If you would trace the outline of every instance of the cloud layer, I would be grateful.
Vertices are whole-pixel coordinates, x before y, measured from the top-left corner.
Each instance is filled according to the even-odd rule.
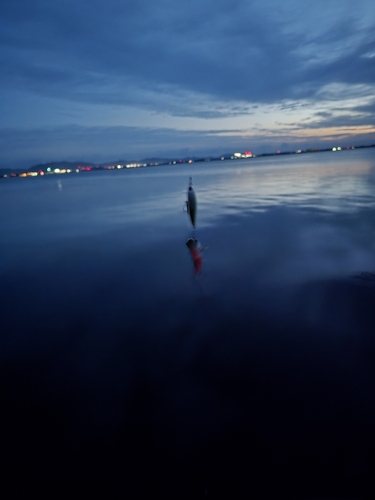
[[[123,111],[123,121],[112,125],[129,126],[133,120],[138,120],[137,126],[151,126],[145,117],[140,121],[139,112],[158,117],[160,128],[185,129],[229,128],[247,130],[244,121],[254,124],[257,117],[264,116],[268,106],[299,108],[303,103],[315,127],[373,125],[375,66],[375,19],[371,0],[360,0],[353,8],[352,2],[332,0],[308,3],[289,0],[281,3],[275,0],[259,2],[213,0],[181,2],[141,0],[125,2],[118,0],[79,3],[69,0],[52,2],[19,0],[2,2],[0,9],[0,60],[3,76],[0,86],[2,91],[4,112],[0,124],[2,128],[23,128],[33,115],[51,128],[63,125],[60,112],[50,117],[45,101],[38,114],[28,109],[14,94],[21,93],[29,99],[49,100],[52,106],[58,102],[63,103],[67,113],[82,111],[80,119],[72,118],[71,124],[82,125],[82,117],[86,116],[90,126],[100,126],[113,108]],[[331,108],[335,99],[339,108],[343,102],[355,101],[341,115],[329,109],[315,110],[320,103]],[[307,116],[295,116],[298,123]],[[230,126],[223,124],[227,119],[231,119]],[[184,119],[196,120],[193,125]],[[234,123],[237,116],[242,121]]]

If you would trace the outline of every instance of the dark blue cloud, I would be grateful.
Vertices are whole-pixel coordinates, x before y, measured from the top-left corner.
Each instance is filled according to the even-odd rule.
[[[375,69],[375,23],[372,0],[360,0],[354,10],[350,2],[322,1],[303,5],[296,0],[258,2],[215,0],[181,2],[141,0],[93,0],[89,2],[33,0],[3,0],[0,5],[0,54],[3,112],[1,117],[4,151],[1,161],[18,163],[21,153],[38,161],[60,157],[67,150],[74,156],[106,160],[112,151],[114,156],[131,155],[139,158],[145,155],[190,150],[215,154],[227,149],[248,147],[250,133],[252,147],[280,148],[280,144],[299,142],[290,135],[299,127],[315,129],[319,127],[373,125],[370,97],[374,95]],[[232,133],[231,138],[197,131],[205,126],[183,121],[189,118],[224,121],[212,128],[228,128]],[[111,132],[103,124],[109,124],[109,108],[119,110],[124,107],[123,121],[115,120]],[[331,108],[347,98],[352,98],[352,110],[338,116]],[[28,99],[40,103],[40,119],[38,110],[35,125],[31,124],[36,105],[24,106]],[[282,129],[283,119],[289,113],[296,113],[292,123]],[[67,129],[69,114],[73,124],[87,126]],[[328,105],[329,109],[315,108],[317,103]],[[159,138],[151,127],[161,127]],[[273,133],[267,147],[264,136]],[[137,111],[145,114],[134,123]],[[254,116],[259,110],[267,120]],[[316,112],[333,113],[323,117]],[[272,131],[272,122],[279,127]],[[174,127],[187,131],[179,133]],[[166,118],[175,117],[173,123]]]
[[[355,18],[341,20],[316,37],[303,33],[303,25],[308,25],[308,19],[301,17],[300,26],[290,22],[289,17],[293,12],[293,4],[277,16],[277,2],[267,1],[261,8],[257,3],[216,1],[178,3],[165,1],[155,3],[146,0],[135,2],[95,1],[85,4],[69,1],[48,3],[43,0],[32,1],[3,2],[1,7],[2,27],[2,51],[3,85],[26,87],[36,92],[66,99],[123,104],[135,103],[156,109],[166,106],[164,100],[158,101],[157,93],[183,91],[201,94],[214,99],[255,102],[272,102],[295,97],[312,97],[322,85],[335,82],[372,84],[374,80],[374,60],[362,56],[374,48],[374,31],[369,27],[363,31]],[[363,35],[343,54],[338,54],[334,61],[325,61],[321,53],[356,36],[359,31]],[[327,17],[333,16],[332,4],[328,2],[325,8]],[[154,93],[151,100],[143,95],[149,91]],[[183,116],[188,108],[183,102]],[[362,2],[362,6],[371,6],[370,2]],[[308,55],[302,51],[304,47],[310,50]]]
[[[197,131],[193,130],[181,131],[172,129],[123,126],[103,127],[64,126],[21,130],[4,128],[1,132],[0,145],[2,152],[0,168],[27,168],[34,164],[55,161],[86,161],[101,163],[119,160],[131,161],[149,157],[176,158],[192,156],[205,156],[218,155],[250,149],[255,153],[274,152],[278,149],[290,151],[312,147],[330,147],[335,144],[333,139],[344,141],[342,145],[357,145],[374,142],[374,134],[364,131],[350,135],[346,132],[333,131],[330,135],[331,142],[327,143],[317,132],[321,126],[340,126],[340,119],[327,117],[316,122],[301,124],[297,123],[279,128],[277,133],[269,129],[259,127],[256,134],[248,136],[241,130],[217,130]],[[297,129],[311,129],[311,137],[294,137]]]
[[[159,155],[163,157],[186,156],[199,154],[208,155],[216,151],[219,154],[226,152],[225,147],[232,148],[240,146],[244,148],[249,145],[247,140],[240,137],[224,138],[220,135],[229,132],[225,130],[205,131],[177,131],[172,129],[156,128],[122,127],[97,127],[63,126],[53,128],[18,130],[12,129],[2,130],[0,145],[3,151],[1,167],[29,167],[31,161],[35,163],[59,160],[75,161],[80,160],[85,161],[106,162],[121,159],[130,161],[140,159],[140,153],[143,157]],[[239,134],[239,130],[233,132]]]

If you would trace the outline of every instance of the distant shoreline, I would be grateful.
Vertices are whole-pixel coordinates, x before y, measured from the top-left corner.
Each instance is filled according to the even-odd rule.
[[[0,178],[28,177],[32,177],[48,175],[54,175],[95,171],[102,170],[111,170],[147,167],[187,164],[215,161],[228,161],[275,156],[279,156],[325,152],[341,152],[369,148],[374,148],[375,144],[367,145],[324,148],[326,149],[311,148],[303,150],[289,151],[279,151],[271,153],[254,154],[250,152],[244,153],[236,153],[217,156],[195,157],[191,157],[180,159],[161,159],[153,161],[149,160],[145,160],[128,162],[122,160],[101,164],[96,164],[92,162],[51,162],[44,164],[40,164],[33,166],[28,169],[18,169],[4,168],[0,169]]]

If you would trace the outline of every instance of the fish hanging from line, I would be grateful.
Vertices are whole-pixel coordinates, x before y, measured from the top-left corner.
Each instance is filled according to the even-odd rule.
[[[196,224],[197,202],[195,192],[192,185],[192,177],[190,177],[188,190],[187,195],[187,200],[185,204],[186,210],[188,212],[192,225],[195,231],[196,225]]]
[[[202,253],[207,247],[203,247],[200,243],[195,237],[196,222],[197,206],[197,202],[195,192],[192,185],[192,176],[189,180],[189,185],[187,195],[187,200],[185,203],[186,211],[187,211],[194,230],[193,232],[193,236],[187,240],[186,244],[189,249],[192,259],[194,267],[194,271],[197,278],[200,275],[203,263]]]

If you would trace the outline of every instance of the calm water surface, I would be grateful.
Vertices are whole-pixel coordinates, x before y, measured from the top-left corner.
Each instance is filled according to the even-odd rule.
[[[219,498],[223,492],[239,499],[240,492],[265,498],[281,493],[292,498],[366,498],[375,464],[374,406],[375,358],[374,308],[375,288],[375,149],[370,149],[219,162],[20,179],[3,179],[0,183],[0,270],[2,278],[0,360],[6,422],[4,438],[10,474],[21,474],[37,488],[51,493],[63,482],[68,493],[76,482],[83,491],[101,489],[122,495],[136,484],[141,494],[162,491],[164,495]],[[185,242],[193,233],[183,209],[189,176],[192,176],[198,200],[197,238],[206,246],[202,275],[196,281]]]

